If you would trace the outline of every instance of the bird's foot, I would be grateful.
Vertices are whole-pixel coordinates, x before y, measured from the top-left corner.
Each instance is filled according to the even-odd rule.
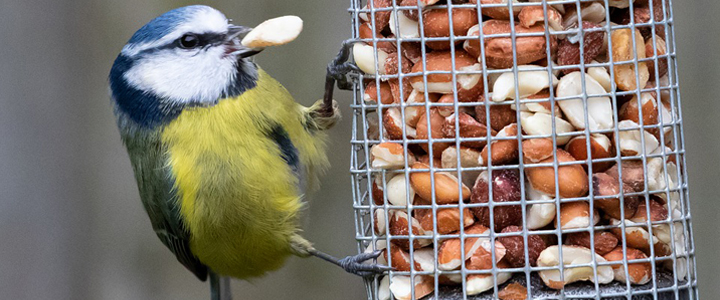
[[[353,256],[349,256],[342,259],[338,260],[338,265],[349,273],[363,277],[368,277],[388,271],[393,270],[393,268],[375,263],[367,263],[377,258],[382,254],[382,251],[377,251],[370,253],[364,253]]]
[[[339,89],[344,90],[352,90],[352,82],[348,78],[348,74],[352,72],[362,72],[357,65],[348,61],[351,51],[355,41],[348,40],[344,41],[340,50],[336,57],[328,64],[327,71],[327,77],[331,78],[335,80]]]
[[[338,259],[333,256],[318,250],[313,247],[311,243],[298,235],[294,235],[291,240],[291,246],[295,254],[302,257],[313,256],[329,262],[342,268],[349,273],[364,277],[368,277],[388,271],[394,270],[393,268],[373,263],[372,261],[380,256],[384,251],[377,251],[369,253],[364,253],[353,256],[349,256],[342,259]]]

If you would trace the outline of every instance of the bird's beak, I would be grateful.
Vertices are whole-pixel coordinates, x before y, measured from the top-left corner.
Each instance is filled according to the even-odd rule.
[[[232,25],[231,24],[226,35],[224,46],[225,44],[227,55],[233,55],[239,58],[243,58],[250,57],[259,53],[264,49],[248,48],[243,46],[241,42],[244,37],[253,29],[249,27]]]

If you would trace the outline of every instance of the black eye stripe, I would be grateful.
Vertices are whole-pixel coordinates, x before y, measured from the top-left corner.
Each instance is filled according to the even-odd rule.
[[[201,34],[195,34],[199,41],[197,49],[198,48],[203,48],[207,46],[218,45],[223,43],[225,38],[225,34],[209,33],[205,33]]]
[[[195,34],[199,40],[199,44],[197,49],[206,49],[211,46],[215,46],[223,44],[225,41],[225,34],[213,33],[205,33],[201,34]],[[164,50],[175,49],[184,50],[181,46],[179,40],[186,34],[164,45],[156,47],[143,50],[137,53],[135,56],[143,56],[158,52]]]

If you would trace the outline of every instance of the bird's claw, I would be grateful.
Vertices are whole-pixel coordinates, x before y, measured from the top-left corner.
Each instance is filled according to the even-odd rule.
[[[328,64],[327,71],[327,76],[336,80],[338,88],[342,90],[351,90],[353,86],[347,75],[352,72],[361,72],[358,66],[353,63],[347,61],[350,55],[350,51],[355,42],[350,40],[344,41],[340,50],[336,57]]]
[[[367,277],[389,271],[394,270],[394,269],[390,267],[377,264],[376,263],[372,264],[364,263],[365,262],[375,259],[380,256],[384,252],[380,251],[376,251],[371,253],[364,253],[353,256],[349,256],[342,259],[338,261],[339,265],[347,272],[353,274],[363,277]]]

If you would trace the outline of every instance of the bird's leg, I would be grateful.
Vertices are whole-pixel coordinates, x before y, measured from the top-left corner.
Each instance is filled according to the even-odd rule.
[[[211,300],[232,300],[230,285],[230,277],[221,277],[216,273],[210,270],[209,274],[210,280]]]
[[[326,78],[324,98],[310,108],[310,115],[314,121],[315,125],[318,129],[326,129],[332,126],[339,117],[339,111],[337,103],[332,99],[336,82],[339,89],[348,90],[352,89],[352,82],[349,81],[347,75],[353,71],[360,71],[357,66],[347,61],[350,55],[350,51],[353,45],[353,41],[345,41],[342,46],[337,56],[328,64]],[[372,253],[365,253],[340,259],[315,249],[310,242],[295,234],[291,241],[291,246],[296,255],[303,257],[314,256],[339,266],[349,273],[364,277],[373,275],[392,270],[392,268],[376,264],[367,264],[363,262],[378,258],[382,253],[380,250]]]
[[[344,41],[340,50],[336,57],[328,64],[327,69],[325,87],[325,93],[323,99],[323,108],[319,111],[327,116],[333,114],[333,95],[336,83],[340,90],[352,90],[352,82],[348,80],[347,74],[355,70],[359,72],[359,68],[354,64],[348,61],[354,42],[349,40]]]
[[[348,40],[344,42],[337,56],[328,64],[327,69],[324,95],[323,99],[315,103],[309,110],[309,115],[312,120],[312,127],[321,130],[325,130],[331,128],[340,118],[340,112],[337,104],[333,99],[334,90],[336,83],[339,89],[348,90],[352,89],[352,82],[348,80],[348,73],[355,71],[359,71],[359,68],[354,64],[348,61],[353,44],[353,41]]]
[[[346,272],[363,277],[370,276],[392,270],[391,267],[376,264],[363,263],[375,259],[381,255],[383,251],[377,251],[370,253],[364,253],[353,256],[348,256],[342,259],[339,259],[318,250],[313,247],[310,242],[297,235],[292,238],[291,245],[296,255],[304,257],[313,256],[334,264],[344,269]]]

